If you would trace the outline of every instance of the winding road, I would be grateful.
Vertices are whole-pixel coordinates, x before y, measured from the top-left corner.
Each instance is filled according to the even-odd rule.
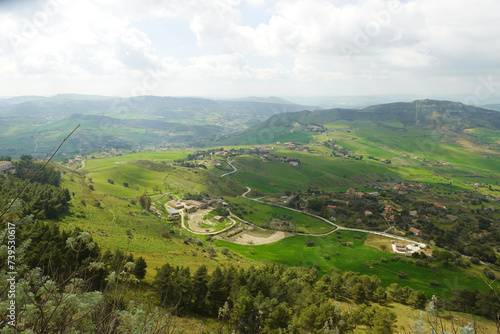
[[[237,169],[233,164],[232,166],[232,161],[227,160],[227,162],[226,160],[227,164],[233,168],[233,171],[222,174],[221,177],[223,177],[234,173],[238,170]]]
[[[262,204],[272,205],[275,206],[293,211],[308,215],[321,220],[335,227],[337,227],[331,231],[321,234],[307,234],[313,236],[325,236],[333,233],[339,230],[353,231],[373,234],[404,241],[425,246],[425,244],[417,242],[417,241],[402,237],[387,233],[387,231],[393,228],[392,226],[383,232],[374,231],[362,229],[351,228],[345,227],[338,225],[327,219],[317,215],[280,205],[269,203],[264,202],[258,199],[247,197],[247,193],[251,192],[251,188],[247,186],[247,189],[241,196],[247,199],[258,202]]]

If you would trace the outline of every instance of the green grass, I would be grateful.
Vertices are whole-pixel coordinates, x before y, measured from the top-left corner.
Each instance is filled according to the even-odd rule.
[[[85,170],[92,171],[102,170],[103,169],[116,167],[117,164],[131,162],[139,160],[151,160],[171,162],[175,160],[184,158],[193,151],[181,151],[151,152],[145,152],[135,153],[112,157],[108,158],[98,159],[86,159],[86,165]]]
[[[430,268],[422,267],[407,263],[389,261],[385,264],[380,261],[381,257],[389,258],[396,254],[384,253],[374,248],[363,245],[365,234],[360,232],[342,231],[342,240],[354,242],[352,247],[340,245],[336,233],[325,237],[295,236],[271,244],[254,246],[238,245],[223,241],[218,242],[219,247],[227,247],[241,255],[256,261],[270,260],[292,266],[312,266],[317,264],[321,274],[330,272],[332,267],[345,271],[352,271],[370,275],[377,275],[381,280],[382,284],[385,288],[392,283],[397,283],[402,286],[408,286],[425,292],[428,297],[435,295],[441,297],[449,297],[453,289],[486,290],[488,287],[481,278],[479,269],[466,270],[454,267],[445,267],[439,264],[440,272],[437,277]],[[398,271],[407,272],[409,279],[398,279]],[[433,287],[429,285],[429,280],[439,281],[440,287]],[[314,246],[309,248],[306,244],[306,240],[314,241]],[[378,261],[380,265],[370,265],[373,260]],[[330,259],[324,259],[323,254],[328,254]],[[370,263],[369,269],[364,263]],[[355,240],[356,235],[360,238]]]
[[[239,203],[240,212],[244,209],[248,213],[242,214],[241,218],[262,227],[265,223],[274,218],[277,218],[284,215],[291,217],[291,221],[297,224],[298,231],[307,233],[318,234],[329,232],[335,227],[325,222],[310,216],[283,208],[253,201],[241,197],[239,198],[225,198],[234,205]]]
[[[207,265],[210,271],[219,265],[232,263],[230,259],[220,258],[210,259],[202,249],[209,244],[204,237],[194,236],[201,239],[205,243],[202,247],[185,244],[182,239],[190,235],[178,227],[176,223],[161,219],[151,212],[144,213],[142,208],[138,205],[132,205],[129,201],[97,191],[90,191],[80,173],[64,173],[62,186],[69,189],[71,194],[75,193],[71,201],[70,214],[56,223],[63,229],[70,230],[77,227],[90,233],[102,251],[119,249],[133,253],[135,257],[143,256],[148,263],[146,281],[151,282],[156,273],[156,269],[168,262],[173,265],[189,266],[193,271],[203,264]],[[152,202],[158,209],[163,210],[163,202],[167,199],[160,199],[160,196],[152,196]],[[172,230],[176,233],[167,238],[161,236],[164,230]],[[133,237],[130,241],[127,237],[127,230],[131,230]],[[120,187],[124,186],[114,185]]]

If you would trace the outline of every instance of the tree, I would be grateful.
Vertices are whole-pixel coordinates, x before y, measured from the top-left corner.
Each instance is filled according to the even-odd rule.
[[[206,313],[206,298],[208,291],[208,284],[209,278],[206,266],[202,264],[196,271],[193,277],[193,292],[192,290],[193,298],[193,308],[195,312],[200,313]]]
[[[272,332],[277,330],[281,328],[286,328],[290,322],[293,313],[286,302],[283,302],[273,309],[273,310],[266,319],[264,323],[265,323],[265,328],[264,332]]]
[[[397,315],[392,311],[386,308],[376,307],[375,312],[373,319],[373,333],[380,334],[392,334],[394,325],[397,320]]]
[[[424,309],[427,302],[427,298],[424,292],[420,291],[413,291],[410,295],[407,301],[407,304],[412,307],[416,309]]]
[[[231,322],[238,333],[256,333],[259,327],[260,323],[260,319],[258,310],[255,306],[254,299],[246,287],[240,289],[234,303],[233,308],[230,313]]]
[[[373,296],[373,300],[376,302],[377,302],[382,305],[386,302],[387,298],[387,294],[382,286],[378,286]]]
[[[139,200],[138,201],[141,206],[142,207],[148,211],[151,206],[151,200],[150,196],[149,196],[145,193],[143,193],[139,198]]]
[[[142,257],[140,257],[135,260],[135,266],[133,270],[133,274],[135,275],[137,279],[144,279],[146,272],[147,264],[144,258]]]
[[[223,306],[227,299],[229,295],[229,287],[224,284],[224,277],[220,268],[221,267],[216,267],[207,285],[208,289],[206,299],[207,309],[210,315],[217,315],[218,310]]]

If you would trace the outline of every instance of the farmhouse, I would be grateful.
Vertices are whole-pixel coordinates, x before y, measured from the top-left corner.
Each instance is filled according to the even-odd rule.
[[[370,210],[365,210],[364,212],[365,216],[369,216],[373,215],[373,212],[369,211]]]
[[[347,195],[354,195],[356,192],[354,188],[349,188],[346,192]]]
[[[172,216],[179,216],[179,211],[175,209],[171,208],[168,208],[166,209],[168,213]]]
[[[215,221],[219,223],[220,223],[224,222],[225,218],[221,216],[217,215],[218,216],[214,216],[213,219]]]
[[[13,166],[11,162],[9,161],[0,161],[0,173],[4,173],[3,172],[8,170],[12,168]]]
[[[189,205],[185,206],[185,208],[187,213],[191,213],[196,211],[197,207],[193,205]]]
[[[200,208],[204,209],[207,208],[207,204],[203,202],[194,200],[187,200],[186,203],[187,206],[195,206],[196,208]]]
[[[410,227],[410,231],[416,235],[419,236],[422,234],[422,231],[416,228],[412,227]]]
[[[175,200],[170,200],[172,201],[168,201],[167,204],[172,207],[176,209],[181,209],[185,206],[180,202]]]

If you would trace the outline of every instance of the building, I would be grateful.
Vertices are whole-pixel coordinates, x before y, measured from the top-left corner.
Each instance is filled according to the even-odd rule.
[[[354,195],[356,192],[354,188],[349,188],[346,192],[347,195]]]
[[[187,213],[191,213],[196,211],[197,209],[197,207],[193,205],[189,206],[187,206],[189,205],[185,206],[185,209]]]
[[[291,161],[290,160],[289,165],[295,167],[299,165],[299,163],[295,161]]]
[[[181,209],[185,206],[180,202],[175,200],[170,200],[172,201],[168,201],[167,204],[172,207],[176,209]]]
[[[13,168],[12,162],[8,161],[0,161],[0,173],[4,173],[3,172],[8,170],[12,168]]]
[[[207,204],[203,202],[194,200],[188,200],[185,202],[187,206],[196,206],[194,207],[199,208],[206,209],[207,208]]]
[[[166,209],[168,213],[172,216],[179,216],[179,211],[175,209],[171,208],[168,208]]]
[[[407,249],[407,245],[404,243],[400,242],[396,242],[395,247],[396,245],[396,250],[397,252],[406,253]]]
[[[369,216],[373,215],[373,212],[369,211],[370,210],[365,210],[364,212],[365,216]]]
[[[220,223],[224,222],[225,218],[221,216],[217,215],[218,216],[214,216],[213,219],[215,221],[219,223]]]
[[[411,226],[409,230],[413,233],[418,236],[421,236],[422,232],[422,231],[416,228],[412,227]]]

